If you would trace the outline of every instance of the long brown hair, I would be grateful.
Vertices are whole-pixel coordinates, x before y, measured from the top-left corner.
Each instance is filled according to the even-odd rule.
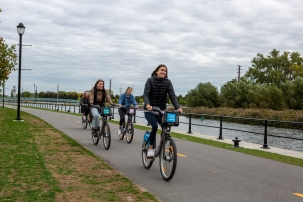
[[[84,98],[89,98],[89,91],[86,90],[85,92],[84,90],[83,97]],[[87,92],[88,92],[88,95],[86,97],[85,94]]]
[[[102,79],[98,79],[95,84],[94,87],[95,90],[97,88],[97,84],[100,82],[103,82],[103,90],[105,90],[105,83]]]
[[[166,69],[166,74],[164,78],[166,78],[167,80],[168,76],[168,71],[167,67],[163,64],[159,64],[157,68],[155,69],[151,75],[153,77],[155,75],[157,75],[157,70],[158,72],[161,67],[165,67]]]

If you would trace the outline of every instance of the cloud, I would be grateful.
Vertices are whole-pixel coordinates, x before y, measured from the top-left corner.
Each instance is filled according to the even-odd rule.
[[[26,29],[23,39],[23,44],[32,44],[22,48],[22,68],[32,71],[22,71],[22,90],[33,92],[34,82],[38,87],[38,91],[56,91],[58,83],[60,90],[82,92],[86,89],[90,89],[97,79],[102,78],[108,87],[111,79],[113,94],[118,94],[129,86],[134,86],[135,95],[142,95],[145,82],[155,68],[162,63],[166,64],[177,95],[186,95],[189,90],[194,88],[201,82],[210,82],[219,89],[225,83],[237,77],[238,65],[242,65],[242,76],[251,64],[251,60],[259,53],[266,55],[274,48],[282,51],[293,51],[302,52],[301,36],[303,19],[301,14],[303,9],[301,1],[291,0],[286,2],[277,0],[265,1],[242,1],[238,0],[228,1],[217,0],[213,1],[133,1],[99,1],[95,0],[81,1],[46,1],[28,0],[20,1],[13,0],[2,3],[0,17],[0,34],[8,44],[19,44],[19,37],[15,28],[21,22],[25,25]],[[10,89],[18,84],[18,72],[13,72],[5,85]]]

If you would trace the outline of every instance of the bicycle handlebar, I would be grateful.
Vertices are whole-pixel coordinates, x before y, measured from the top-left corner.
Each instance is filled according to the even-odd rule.
[[[92,108],[103,108],[99,106],[101,105],[92,105],[94,104],[90,105]],[[109,108],[113,108],[115,105],[116,104],[112,104],[108,106]]]
[[[151,111],[155,111],[158,112],[163,115],[163,111],[158,107],[153,106]],[[177,110],[174,110],[175,113],[176,111],[179,115],[181,113]],[[166,111],[166,110],[165,109],[165,111]]]

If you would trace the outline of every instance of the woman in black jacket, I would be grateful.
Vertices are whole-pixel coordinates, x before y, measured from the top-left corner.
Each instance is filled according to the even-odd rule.
[[[164,64],[160,64],[152,73],[150,78],[147,79],[145,86],[143,97],[145,104],[144,108],[145,110],[144,112],[146,120],[151,124],[152,128],[150,135],[150,140],[151,144],[154,144],[156,134],[158,127],[157,118],[156,120],[156,115],[152,110],[151,112],[153,106],[158,107],[165,112],[166,108],[167,95],[168,95],[174,107],[182,114],[182,110],[179,105],[175,94],[173,86],[167,75],[167,68]],[[150,145],[147,154],[147,158],[154,158],[155,152],[152,145]]]
[[[90,103],[89,96],[89,91],[85,91],[82,98],[80,103],[81,107],[81,112],[83,115],[81,116],[85,117],[90,113],[90,109],[89,107]]]

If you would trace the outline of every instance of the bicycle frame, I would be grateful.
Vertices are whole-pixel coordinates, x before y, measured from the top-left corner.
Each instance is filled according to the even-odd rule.
[[[156,139],[153,145],[154,150],[156,147],[155,154],[155,155],[153,159],[151,160],[155,160],[156,157],[158,157],[163,146],[163,140],[167,137],[171,137],[170,132],[171,134],[171,126],[164,126],[161,122],[161,125],[159,122],[159,124],[161,128],[161,134],[159,144],[157,148],[156,145]],[[150,136],[146,142],[145,146],[147,146],[147,145],[149,141],[150,138]],[[161,118],[160,116],[159,118]]]

